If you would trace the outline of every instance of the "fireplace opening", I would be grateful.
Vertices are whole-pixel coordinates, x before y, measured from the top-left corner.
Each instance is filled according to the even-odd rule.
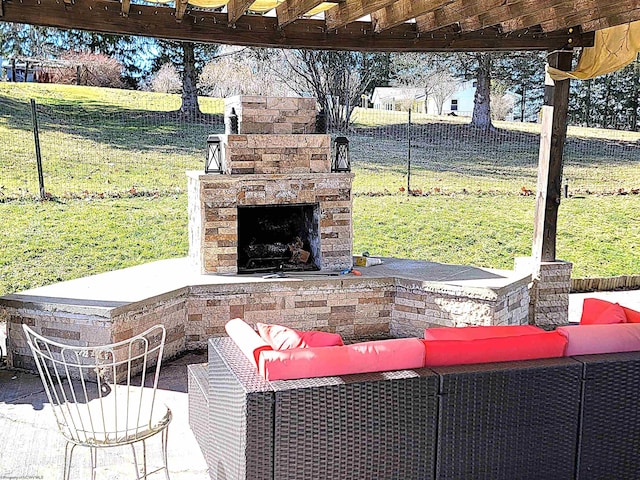
[[[319,204],[295,204],[293,205],[249,206],[238,206],[238,273],[318,270],[321,263],[319,226],[320,222]]]

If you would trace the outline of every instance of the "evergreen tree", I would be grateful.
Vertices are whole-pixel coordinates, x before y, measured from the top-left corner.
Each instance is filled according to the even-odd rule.
[[[182,102],[180,110],[181,114],[188,117],[195,117],[201,113],[199,109],[197,83],[198,76],[204,65],[215,57],[219,50],[219,46],[212,44],[204,44],[188,42],[178,42],[174,41],[158,40],[160,54],[156,56],[153,62],[153,71],[158,71],[165,63],[172,63],[177,69],[181,76],[182,84],[181,94],[182,96]]]
[[[59,30],[55,28],[5,22],[0,24],[0,54],[11,57],[26,57],[42,59],[48,59],[52,58],[61,51],[57,41]]]
[[[544,94],[545,68],[545,53],[526,51],[511,53],[507,55],[497,57],[495,64],[495,77],[505,84],[507,88],[520,97],[516,105],[517,118],[521,121],[537,121],[538,115],[542,105]]]
[[[474,99],[474,106],[472,116],[471,125],[483,129],[493,129],[491,118],[491,107],[490,103],[491,93],[491,80],[493,72],[494,60],[501,54],[493,53],[487,53],[473,52],[471,53],[461,53],[455,54],[453,58],[452,67],[458,74],[466,79],[474,79],[476,89]]]

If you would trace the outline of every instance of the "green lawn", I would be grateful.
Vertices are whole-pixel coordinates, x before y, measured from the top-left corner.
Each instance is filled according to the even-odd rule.
[[[222,101],[201,97],[202,119],[181,119],[171,112],[179,107],[179,96],[86,87],[0,83],[0,216],[3,242],[0,246],[0,295],[63,280],[187,254],[186,169],[202,169],[206,135],[222,131]],[[410,197],[400,191],[407,186],[406,114],[394,112],[380,113],[359,110],[355,130],[349,133],[354,173],[354,253],[366,250],[374,254],[500,268],[513,268],[513,258],[530,254],[535,197],[522,195],[522,189],[535,190],[537,157],[536,124],[499,123],[495,133],[481,135],[469,129],[465,119],[413,117],[411,155],[411,188],[420,190],[422,196]],[[640,194],[618,195],[640,187],[640,154],[635,150],[640,134],[590,129],[570,129],[565,172],[572,196],[561,203],[559,223],[558,258],[574,262],[574,277],[640,274]],[[38,203],[29,98],[37,99],[46,188],[54,196],[52,201]]]

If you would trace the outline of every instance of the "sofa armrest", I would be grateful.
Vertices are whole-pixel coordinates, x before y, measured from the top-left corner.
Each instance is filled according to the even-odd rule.
[[[274,393],[269,383],[262,379],[255,367],[230,337],[209,339],[209,383],[210,393],[209,438],[209,456],[207,460],[212,478],[247,480],[273,480],[273,451]]]

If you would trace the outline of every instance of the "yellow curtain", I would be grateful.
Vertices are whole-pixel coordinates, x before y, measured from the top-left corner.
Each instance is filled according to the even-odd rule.
[[[249,8],[250,11],[259,12],[266,12],[274,8],[284,0],[256,0]],[[188,0],[188,4],[202,8],[218,8],[227,4],[229,0]],[[175,0],[146,0],[155,3],[160,3],[164,4],[173,2]]]
[[[188,0],[188,3],[191,5],[202,8],[218,8],[228,3],[228,0]]]
[[[311,17],[319,13],[327,10],[337,5],[337,3],[329,2],[324,2],[319,5],[313,9],[304,14],[305,17]]]
[[[640,49],[640,21],[634,22],[600,30],[595,33],[594,47],[587,47],[582,50],[576,69],[570,73],[547,66],[547,71],[553,80],[575,79],[585,80],[609,73],[620,69],[634,61]]]
[[[250,11],[263,13],[271,10],[284,1],[285,0],[256,0],[249,8]],[[227,4],[230,0],[188,0],[188,4],[202,8],[218,8]],[[324,2],[306,14],[304,16],[311,16],[328,9],[337,4],[330,2]],[[163,4],[172,3],[176,0],[146,0],[150,2]]]

